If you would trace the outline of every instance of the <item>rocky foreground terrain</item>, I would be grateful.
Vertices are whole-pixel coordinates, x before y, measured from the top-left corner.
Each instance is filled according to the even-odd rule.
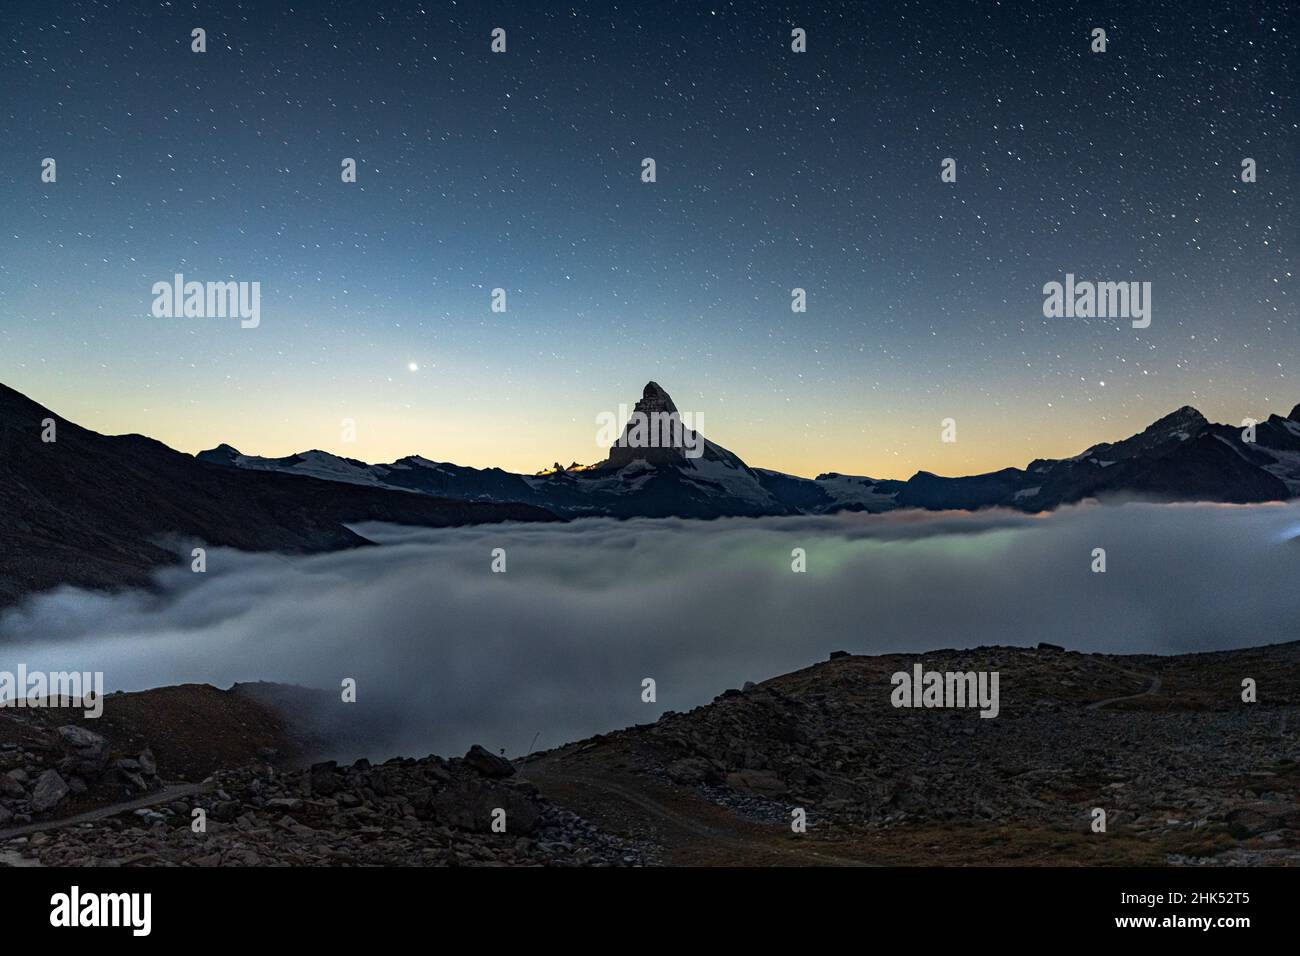
[[[89,720],[70,709],[0,709],[0,866],[49,865],[639,865],[652,861],[645,849],[602,833],[576,815],[545,801],[510,761],[476,746],[462,758],[396,758],[375,766],[363,758],[343,767],[333,761],[308,763],[309,755],[332,744],[282,718],[276,709],[288,703],[307,703],[305,692],[265,685],[238,685],[226,692],[202,684],[106,697],[103,717]],[[504,811],[505,833],[492,831],[494,811]],[[159,768],[170,768],[165,782]]]
[[[303,733],[256,688],[181,687],[109,697],[99,721],[72,720],[66,710],[0,710],[0,863],[138,865],[631,865],[658,864],[949,865],[988,864],[1294,865],[1300,863],[1300,642],[1258,649],[1174,657],[1082,655],[1050,647],[941,650],[918,657],[840,655],[801,671],[723,693],[709,705],[512,762],[476,747],[464,757],[309,763],[329,743]],[[920,660],[926,670],[999,672],[1000,714],[984,720],[976,710],[893,708],[890,677]],[[1243,702],[1242,681],[1255,681],[1258,702]],[[807,832],[791,831],[795,809],[806,811]],[[1096,807],[1106,811],[1106,832],[1091,829]],[[504,811],[505,833],[493,831],[494,811]],[[194,833],[195,809],[206,817],[206,832]]]

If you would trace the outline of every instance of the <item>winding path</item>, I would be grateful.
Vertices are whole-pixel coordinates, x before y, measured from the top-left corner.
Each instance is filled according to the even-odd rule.
[[[211,789],[210,785],[198,783],[172,785],[131,800],[112,804],[69,817],[58,819],[37,821],[0,831],[0,842],[32,833],[61,829],[107,818],[135,810],[169,802]]]
[[[1086,710],[1096,710],[1118,702],[1140,699],[1158,693],[1162,685],[1162,678],[1157,675],[1145,675],[1125,670],[1121,672],[1137,677],[1141,677],[1150,681],[1149,685],[1144,691],[1134,694],[1110,698],[1094,702],[1086,706]]]

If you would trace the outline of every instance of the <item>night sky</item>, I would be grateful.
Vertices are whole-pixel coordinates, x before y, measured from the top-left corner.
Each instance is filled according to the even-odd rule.
[[[531,472],[558,460],[598,460],[595,415],[636,399],[647,379],[659,381],[710,437],[755,464],[807,475],[829,470],[901,478],[921,468],[956,475],[1074,454],[1093,442],[1121,438],[1185,403],[1222,422],[1286,411],[1300,400],[1297,294],[1297,7],[1291,0],[1063,2],[677,3],[429,3],[7,3],[0,26],[0,381],[100,432],[142,432],[191,453],[227,441],[248,454],[282,455],[314,447],[373,461],[409,455]],[[179,271],[188,279],[260,281],[261,326],[246,330],[230,318],[153,318],[151,286]],[[1127,319],[1043,318],[1043,285],[1070,272],[1084,280],[1152,282],[1152,327],[1134,330]],[[208,52],[191,53],[191,28],[207,29]],[[791,288],[807,289],[808,312],[791,313]],[[342,158],[358,160],[358,182],[340,182]],[[1089,51],[1092,28],[1107,30],[1107,53]],[[1240,182],[1242,158],[1257,160],[1258,182]],[[939,181],[944,157],[957,159],[957,183]],[[791,52],[791,28],[807,30],[807,53]],[[57,183],[41,182],[42,158],[57,159]],[[507,289],[508,312],[490,311],[494,287]],[[945,417],[957,419],[957,443],[939,441]],[[641,182],[642,158],[656,159],[657,183]],[[342,418],[357,420],[357,442],[341,442]],[[490,32],[507,30],[507,52],[492,54]]]

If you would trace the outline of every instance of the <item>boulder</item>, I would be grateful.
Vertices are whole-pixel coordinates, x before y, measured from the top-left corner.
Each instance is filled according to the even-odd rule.
[[[312,765],[310,773],[310,790],[313,795],[330,796],[343,788],[343,782],[337,770],[337,763],[333,760]]]
[[[142,773],[148,776],[157,776],[157,764],[155,756],[150,748],[146,748],[139,753],[137,759]]]
[[[725,782],[730,789],[753,793],[765,796],[775,796],[785,793],[787,789],[785,782],[779,777],[768,771],[750,770],[739,772],[727,773]]]
[[[55,807],[69,795],[69,788],[57,771],[52,769],[44,772],[36,782],[31,795],[31,803],[33,811],[40,813],[47,812]]]
[[[677,783],[690,786],[708,783],[716,784],[721,782],[721,774],[707,761],[701,758],[689,757],[675,761],[666,767],[666,772],[669,778]]]
[[[16,774],[21,773],[21,771],[12,771],[8,773],[0,774],[0,796],[4,796],[21,798],[26,796],[26,791]],[[27,775],[23,773],[24,778]]]
[[[238,817],[240,810],[240,805],[236,802],[232,800],[220,800],[211,807],[210,816],[214,819],[221,822],[231,822]]]
[[[491,753],[480,745],[474,744],[463,758],[465,764],[484,776],[491,778],[503,778],[511,776],[516,772],[514,766],[506,758]]]
[[[64,725],[57,728],[57,733],[65,745],[76,750],[85,750],[95,748],[107,748],[107,742],[105,738],[98,734],[78,725]]]
[[[61,765],[66,765],[69,771],[83,777],[94,777],[103,772],[109,761],[109,743],[103,736],[76,725],[65,725],[56,729],[63,749],[67,756]]]

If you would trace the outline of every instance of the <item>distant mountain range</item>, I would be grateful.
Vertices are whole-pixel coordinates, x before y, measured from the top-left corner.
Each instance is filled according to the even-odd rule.
[[[629,448],[630,423],[606,459],[591,466],[528,475],[435,462],[416,455],[376,466],[317,450],[277,459],[246,456],[226,444],[191,457],[141,435],[104,436],[75,425],[6,386],[0,385],[0,606],[60,584],[94,587],[146,586],[157,567],[188,559],[187,542],[254,550],[308,553],[370,544],[346,525],[369,520],[433,526],[502,521],[545,521],[586,516],[702,518],[888,511],[896,508],[971,509],[999,506],[1034,512],[1090,498],[1124,497],[1244,503],[1288,499],[1300,494],[1300,408],[1257,424],[1254,442],[1244,442],[1240,428],[1209,423],[1197,410],[1184,406],[1127,440],[1097,445],[1068,460],[1039,460],[988,474],[951,478],[920,472],[905,481],[827,473],[812,480],[748,465],[735,454],[691,431],[693,458],[682,447]],[[677,411],[668,393],[651,381],[635,409],[644,413]],[[42,441],[43,420],[56,421],[56,442]]]
[[[1071,459],[1036,459],[1027,466],[967,477],[944,477],[922,471],[905,481],[828,473],[811,480],[749,465],[733,453],[705,439],[703,454],[692,460],[683,449],[613,447],[608,458],[592,466],[528,475],[435,462],[416,455],[378,466],[316,450],[276,459],[242,455],[227,444],[198,454],[199,460],[238,469],[293,474],[364,486],[397,489],[469,501],[528,503],[562,516],[693,517],[822,514],[844,511],[878,512],[907,507],[934,510],[1004,507],[1038,512],[1090,498],[1133,496],[1166,500],[1198,500],[1241,503],[1287,499],[1300,493],[1300,404],[1285,418],[1274,414],[1256,426],[1254,443],[1244,441],[1241,428],[1209,423],[1198,411],[1186,405],[1128,439],[1093,446]],[[656,382],[649,382],[634,412],[677,412],[671,398]]]

